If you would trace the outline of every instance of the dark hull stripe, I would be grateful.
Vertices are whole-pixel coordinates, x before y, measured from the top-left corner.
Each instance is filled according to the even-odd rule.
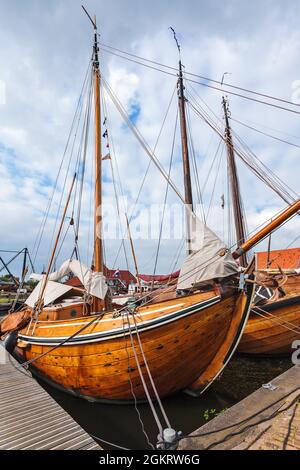
[[[149,323],[145,323],[138,324],[138,331],[141,332],[155,328],[175,321],[184,317],[198,312],[220,302],[221,298],[218,296],[189,307],[149,321]],[[124,325],[124,328],[117,328],[114,330],[103,332],[84,335],[80,335],[65,343],[66,346],[97,342],[112,339],[119,337],[128,336],[131,329],[133,335],[135,332],[135,327],[134,325],[130,328]],[[68,338],[66,337],[38,337],[23,335],[19,334],[19,339],[29,343],[39,345],[49,345],[54,346]]]
[[[276,301],[265,304],[259,305],[257,306],[268,312],[272,312],[282,308],[298,304],[300,303],[300,296],[296,296],[292,297],[287,296]]]

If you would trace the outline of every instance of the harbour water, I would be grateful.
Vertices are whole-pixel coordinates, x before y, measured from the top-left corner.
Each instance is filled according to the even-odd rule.
[[[170,421],[173,428],[187,434],[204,424],[221,412],[239,401],[292,366],[290,358],[267,358],[263,359],[244,357],[234,357],[222,375],[208,391],[198,398],[194,398],[182,393],[164,399],[163,403]],[[149,448],[137,411],[133,405],[116,405],[93,403],[67,395],[40,382],[52,397],[89,433],[102,439],[130,449],[145,449]],[[138,409],[140,417],[150,441],[154,446],[157,441],[158,430],[148,404],[139,404]],[[113,449],[113,446],[106,444],[102,441],[101,446],[106,449]]]

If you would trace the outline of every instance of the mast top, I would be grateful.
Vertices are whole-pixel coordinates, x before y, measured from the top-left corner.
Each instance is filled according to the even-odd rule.
[[[177,37],[176,32],[173,27],[170,26],[169,28],[172,32],[174,37],[174,39],[176,43],[179,55],[179,61],[181,65],[181,47],[178,41]]]
[[[96,17],[96,15],[94,15],[94,19],[92,19],[92,18],[84,6],[82,4],[82,8],[91,22],[93,26],[94,30],[97,30]]]
[[[98,43],[98,38],[96,16],[95,14],[93,20],[92,18],[84,6],[82,4],[82,8],[91,22],[93,26],[94,32],[94,44],[93,48],[94,54],[94,58],[93,62],[94,70],[97,71],[99,70],[99,61],[98,54],[99,50]]]

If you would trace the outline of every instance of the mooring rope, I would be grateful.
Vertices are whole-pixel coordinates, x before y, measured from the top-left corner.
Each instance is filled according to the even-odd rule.
[[[139,345],[142,355],[149,379],[155,395],[157,401],[165,421],[168,428],[171,428],[171,425],[164,408],[159,395],[155,384],[150,370],[149,367],[148,362],[145,355],[140,336],[138,329],[137,323],[135,318],[135,314],[133,313],[132,317],[133,317],[136,332]]]
[[[136,349],[134,343],[129,319],[128,312],[126,312],[127,320],[127,322],[129,326],[129,331],[131,344],[135,359],[138,370],[143,387],[149,404],[154,418],[156,422],[159,432],[160,435],[163,435],[163,427],[161,423],[160,419],[156,411],[154,406],[153,401],[150,395],[149,390],[144,377],[142,373],[140,364],[138,358]]]
[[[259,307],[255,306],[250,310],[257,315],[277,324],[282,327],[295,333],[298,335],[300,334],[300,327],[289,322],[283,319],[271,314],[271,313],[264,310]],[[293,326],[292,327],[291,329],[288,325],[289,325]],[[260,310],[260,312],[259,312],[254,309]]]
[[[131,375],[130,358],[128,350],[127,342],[127,338],[125,334],[125,328],[124,315],[122,315],[123,334],[123,338],[125,342],[125,349],[127,357],[128,376],[128,380],[130,385],[130,389],[134,402],[135,411],[136,411],[141,427],[143,433],[150,448],[154,449],[155,448],[152,443],[151,443],[148,435],[145,429],[145,425],[142,419],[141,414],[138,408],[138,404],[134,389],[133,383],[131,379]]]

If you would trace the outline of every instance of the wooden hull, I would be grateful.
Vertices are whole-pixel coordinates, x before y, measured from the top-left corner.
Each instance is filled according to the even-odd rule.
[[[160,396],[165,396],[183,389],[192,384],[193,389],[198,391],[207,387],[219,373],[232,355],[247,319],[250,303],[250,294],[236,293],[222,299],[214,293],[205,293],[186,296],[145,307],[140,307],[135,316],[144,353]],[[131,383],[137,400],[145,400],[145,394],[140,378],[131,342],[133,341],[142,370],[152,396],[153,392],[145,375],[145,365],[139,345],[132,316],[130,316],[130,329],[125,315],[115,318],[110,314],[106,314],[102,319],[98,320],[79,334],[74,339],[34,362],[33,370],[52,383],[78,396],[93,400],[113,400],[117,402],[132,401]],[[19,334],[17,353],[23,360],[31,360],[50,349],[94,318],[90,316],[72,320],[48,321],[39,321],[33,333],[30,328],[24,328]]]
[[[289,276],[287,283],[283,286],[286,296],[279,300],[269,302],[260,308],[276,317],[271,319],[264,318],[251,311],[243,336],[237,350],[240,353],[251,355],[269,356],[284,355],[292,354],[293,350],[291,346],[294,340],[300,339],[300,330],[297,332],[300,327],[300,275]],[[286,327],[280,325],[287,321]],[[267,316],[266,314],[258,310],[262,315]],[[290,328],[296,330],[291,332]]]

